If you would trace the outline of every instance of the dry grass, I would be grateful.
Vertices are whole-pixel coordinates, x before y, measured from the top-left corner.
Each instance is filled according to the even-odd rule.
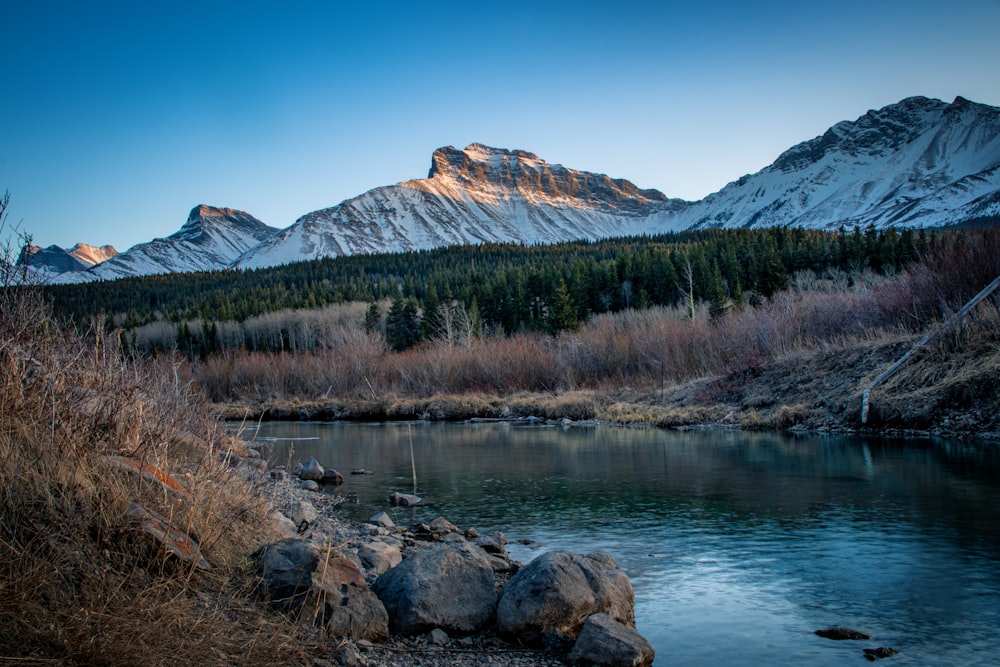
[[[553,394],[515,394],[506,401],[510,411],[513,415],[526,417],[531,416],[549,419],[555,419],[588,420],[597,418],[599,413],[601,400],[595,391],[571,391]]]
[[[255,605],[247,556],[258,542],[265,509],[258,495],[220,463],[218,453],[235,444],[198,406],[200,398],[183,379],[182,369],[168,359],[141,368],[122,358],[117,348],[99,335],[86,340],[59,332],[32,291],[12,288],[8,282],[0,287],[0,551],[0,663],[50,662],[70,665],[283,664],[306,662],[290,624]],[[178,559],[144,533],[128,511],[134,503],[167,517],[174,526],[197,539],[212,570],[204,571]],[[184,493],[170,492],[160,482],[108,466],[101,457],[121,454],[157,468],[182,486]]]
[[[927,428],[943,423],[951,429],[961,430],[975,424],[986,424],[993,430],[1000,430],[1000,309],[990,303],[980,307],[969,321],[920,350],[899,373],[874,391],[872,397],[874,423],[897,428]]]

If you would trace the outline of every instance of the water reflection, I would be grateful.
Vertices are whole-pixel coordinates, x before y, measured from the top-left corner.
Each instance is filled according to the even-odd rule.
[[[373,475],[349,476],[339,493],[357,493],[360,502],[342,510],[361,521],[386,507],[389,490],[412,492],[410,441],[415,455],[419,492],[429,504],[425,507],[390,510],[399,524],[431,520],[440,513],[462,527],[503,530],[510,539],[533,539],[534,545],[510,547],[516,558],[526,561],[545,548],[609,551],[630,576],[636,589],[638,627],[656,646],[659,665],[839,664],[860,660],[862,647],[885,645],[902,649],[892,664],[994,664],[1000,643],[993,635],[1000,616],[1000,461],[996,448],[965,443],[793,436],[729,432],[677,433],[653,430],[528,428],[507,424],[391,424],[387,425],[278,423],[262,425],[257,435],[274,462],[314,457],[346,474],[355,467],[373,470]],[[872,643],[832,642],[811,635],[813,630],[837,623],[874,633]]]

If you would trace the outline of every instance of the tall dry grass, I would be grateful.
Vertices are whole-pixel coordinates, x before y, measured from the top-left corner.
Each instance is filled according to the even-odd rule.
[[[117,347],[99,334],[82,338],[58,329],[34,290],[13,285],[7,272],[0,283],[0,626],[0,663],[89,665],[270,664],[304,663],[284,621],[255,609],[247,556],[260,538],[258,530],[267,509],[245,481],[237,478],[219,461],[218,452],[234,445],[232,439],[198,407],[199,397],[176,363],[166,358],[154,364],[134,365],[124,358]],[[169,553],[160,543],[147,537],[129,511],[136,504],[165,516],[177,528],[198,540],[211,570],[203,571]],[[126,455],[168,473],[186,493],[169,492],[159,482],[110,467],[104,455]]]

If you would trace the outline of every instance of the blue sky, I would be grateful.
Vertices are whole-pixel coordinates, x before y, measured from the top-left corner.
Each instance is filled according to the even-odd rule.
[[[35,2],[7,3],[0,42],[3,100],[0,106],[0,190],[11,191],[8,227],[17,223],[41,245],[112,244],[119,249],[179,230],[191,208],[200,203],[244,209],[272,226],[286,227],[302,214],[334,204],[372,188],[426,175],[435,147],[476,143],[533,151],[547,161],[629,180],[680,198],[697,199],[771,163],[782,151],[838,122],[914,95],[1000,104],[1000,0],[788,2],[420,2],[160,2]]]

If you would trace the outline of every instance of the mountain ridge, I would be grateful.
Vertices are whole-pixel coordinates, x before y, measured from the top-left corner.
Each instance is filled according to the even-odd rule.
[[[673,198],[656,189],[642,189],[627,180],[551,164],[531,152],[472,143],[462,150],[448,145],[433,151],[427,177],[375,188],[333,206],[306,213],[285,229],[271,228],[244,211],[198,205],[182,228],[172,236],[138,245],[85,271],[71,270],[55,277],[56,282],[108,279],[143,273],[263,267],[337,255],[427,249],[441,246],[490,242],[542,243],[720,227],[797,226],[828,229],[857,226],[941,227],[1000,217],[1000,109],[957,97],[950,103],[918,95],[835,124],[822,134],[788,148],[764,169],[743,176],[697,202]]]
[[[276,233],[277,229],[269,226],[244,211],[201,204],[193,208],[181,229],[166,238],[158,238],[137,245],[82,272],[58,275],[51,281],[57,283],[111,280],[122,277],[178,272],[218,270],[229,268],[238,257],[250,248]]]

